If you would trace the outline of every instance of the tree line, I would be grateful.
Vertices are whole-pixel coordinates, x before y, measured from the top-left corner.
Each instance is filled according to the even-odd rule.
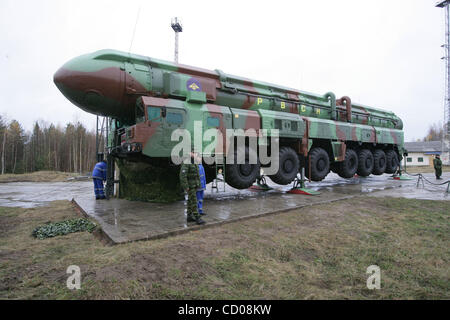
[[[423,141],[440,141],[444,138],[445,134],[445,127],[439,122],[440,123],[435,123],[429,126],[426,136],[421,140]]]
[[[9,121],[0,115],[0,146],[1,174],[10,173],[25,173],[44,170],[85,173],[92,171],[96,158],[96,135],[95,130],[89,130],[80,122],[68,123],[64,126],[56,125],[42,121],[36,121],[31,132],[25,131],[20,123],[16,120]]]

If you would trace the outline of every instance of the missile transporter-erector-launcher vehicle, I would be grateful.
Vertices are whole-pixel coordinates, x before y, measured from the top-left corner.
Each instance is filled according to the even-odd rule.
[[[227,129],[237,133],[251,128],[259,138],[263,129],[270,136],[272,130],[277,129],[279,134],[279,171],[269,176],[276,184],[287,185],[293,181],[303,165],[307,177],[314,181],[321,181],[331,170],[344,178],[352,178],[356,172],[359,176],[378,175],[395,171],[404,153],[403,122],[394,113],[354,103],[347,96],[337,99],[332,92],[319,95],[226,74],[219,70],[212,71],[113,50],[102,50],[72,59],[55,73],[54,82],[62,93],[77,106],[90,113],[110,117],[112,133],[109,140],[109,148],[112,155],[136,162],[158,163],[169,167],[172,148],[179,142],[170,140],[174,129],[187,129],[194,136],[194,121],[200,121],[203,131],[213,128],[220,131],[225,138]],[[234,188],[242,189],[250,187],[259,176],[261,163],[252,164],[226,164],[226,182]],[[214,165],[205,165],[208,181],[214,180],[216,171]],[[225,142],[222,149],[213,151],[227,156],[234,150],[229,150],[229,144]],[[246,153],[258,152],[247,146]]]

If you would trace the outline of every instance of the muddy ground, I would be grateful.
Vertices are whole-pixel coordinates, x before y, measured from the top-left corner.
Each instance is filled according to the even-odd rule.
[[[450,240],[449,207],[448,201],[436,201],[393,198],[378,198],[363,196],[288,212],[191,232],[186,234],[165,239],[136,242],[113,246],[105,246],[91,233],[83,232],[42,240],[32,238],[31,233],[34,227],[50,221],[57,221],[77,215],[69,201],[54,201],[47,206],[31,208],[0,208],[0,298],[15,299],[201,299],[229,298],[252,299],[271,298],[280,299],[450,299],[449,267],[450,253],[448,246]],[[80,265],[82,276],[81,290],[72,291],[66,288],[66,268],[70,265]],[[367,267],[375,264],[381,268],[381,290],[366,289]]]

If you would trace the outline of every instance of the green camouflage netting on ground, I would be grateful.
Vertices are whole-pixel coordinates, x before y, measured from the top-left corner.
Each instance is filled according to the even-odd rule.
[[[94,223],[86,219],[82,218],[75,218],[77,219],[72,219],[53,223],[49,223],[45,225],[35,228],[32,233],[33,236],[39,239],[43,239],[76,232],[87,231],[91,232],[97,227]]]
[[[129,200],[166,203],[177,201],[184,199],[184,195],[180,186],[179,175],[179,166],[174,166],[158,167],[150,164],[139,162],[132,162],[124,160],[119,160],[118,164],[120,171],[120,190],[119,192],[120,198],[124,198]]]

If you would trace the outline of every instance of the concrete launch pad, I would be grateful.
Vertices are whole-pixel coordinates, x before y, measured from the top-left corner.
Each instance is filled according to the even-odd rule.
[[[268,184],[275,189],[268,191],[237,190],[227,186],[224,192],[210,191],[212,186],[208,185],[204,203],[206,225],[198,226],[194,223],[186,223],[185,205],[183,201],[169,204],[162,204],[132,201],[122,199],[94,200],[92,181],[52,183],[8,183],[0,184],[0,206],[13,206],[26,207],[41,206],[53,200],[72,199],[81,212],[95,219],[100,225],[105,235],[114,244],[140,240],[153,239],[174,235],[201,228],[210,227],[269,214],[277,213],[316,204],[325,203],[360,196],[388,196],[437,200],[450,200],[450,194],[445,193],[446,186],[432,186],[426,183],[424,188],[416,188],[417,178],[410,180],[393,180],[389,175],[375,176],[364,178],[341,179],[336,174],[329,174],[327,178],[321,182],[308,183],[308,187],[316,191],[320,191],[320,195],[310,196],[286,193],[291,187],[275,185],[267,178]],[[450,173],[444,173],[443,181],[450,179]],[[425,174],[429,180],[436,181],[431,174]]]

